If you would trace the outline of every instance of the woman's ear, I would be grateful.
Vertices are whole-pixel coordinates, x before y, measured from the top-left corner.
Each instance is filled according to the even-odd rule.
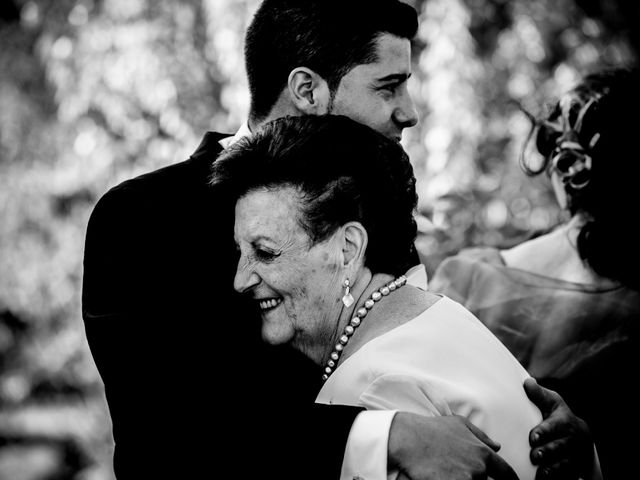
[[[364,264],[366,250],[368,242],[368,235],[366,230],[360,222],[349,222],[341,228],[342,236],[342,265],[351,267],[356,270]]]
[[[303,114],[312,114],[319,115],[328,113],[328,109],[330,101],[330,94],[327,82],[319,75],[311,69],[304,67],[298,67],[290,72],[288,79],[288,89],[291,101],[297,110]]]

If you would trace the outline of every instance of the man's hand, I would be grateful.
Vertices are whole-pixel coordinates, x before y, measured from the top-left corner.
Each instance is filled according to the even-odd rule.
[[[427,417],[405,412],[399,412],[394,416],[389,437],[389,470],[396,469],[400,471],[399,479],[424,480],[437,480],[486,479],[490,476],[493,480],[518,480],[517,476],[512,468],[496,453],[501,446],[492,440],[462,416]]]
[[[530,456],[532,463],[539,466],[536,480],[561,479],[594,478],[594,444],[587,424],[573,413],[558,393],[540,386],[533,378],[528,378],[523,385],[529,398],[541,411],[543,418],[543,422],[531,430],[529,437],[530,444],[532,448]]]

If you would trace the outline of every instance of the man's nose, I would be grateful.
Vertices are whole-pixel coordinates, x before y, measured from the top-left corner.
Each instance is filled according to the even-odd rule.
[[[400,102],[394,112],[394,121],[403,128],[409,128],[415,126],[418,122],[418,114],[412,99],[407,92],[401,99]]]
[[[260,283],[260,276],[240,257],[234,279],[234,288],[237,292],[242,293],[246,292]]]

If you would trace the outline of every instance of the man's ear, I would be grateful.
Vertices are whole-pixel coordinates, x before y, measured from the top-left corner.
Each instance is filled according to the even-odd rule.
[[[364,264],[366,250],[368,243],[368,235],[366,230],[360,222],[349,222],[341,228],[342,235],[341,239],[342,243],[342,263],[345,267],[349,266],[356,270]]]
[[[304,114],[313,114],[318,115],[328,113],[328,109],[330,98],[329,88],[327,82],[319,75],[311,69],[304,67],[298,67],[290,72],[288,79],[288,89],[291,101],[297,110]]]

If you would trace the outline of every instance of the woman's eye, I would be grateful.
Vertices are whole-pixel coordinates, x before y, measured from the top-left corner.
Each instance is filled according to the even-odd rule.
[[[278,253],[267,250],[261,249],[256,249],[255,252],[255,257],[259,260],[265,262],[271,261],[278,257]]]

